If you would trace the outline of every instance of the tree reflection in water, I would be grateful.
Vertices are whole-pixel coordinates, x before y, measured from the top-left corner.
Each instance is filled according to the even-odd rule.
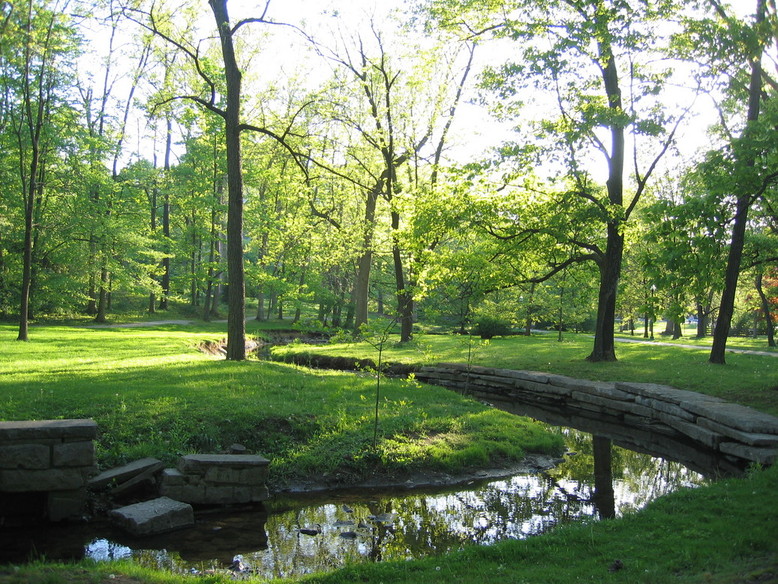
[[[181,535],[171,534],[165,544],[158,543],[158,549],[142,551],[100,540],[92,543],[86,554],[99,560],[130,555],[145,564],[181,572],[228,569],[233,555],[241,553],[241,567],[268,579],[330,570],[354,562],[410,559],[444,553],[474,544],[487,545],[508,538],[520,539],[546,531],[550,526],[591,517],[614,517],[637,510],[653,499],[678,488],[702,484],[706,479],[679,464],[613,446],[611,440],[564,428],[569,453],[559,465],[541,474],[526,474],[434,492],[354,493],[331,495],[328,500],[299,498],[273,502],[268,516],[255,514],[245,519],[251,524],[239,528],[226,522],[241,522],[240,514],[227,519],[205,516],[198,520],[198,533],[203,534],[199,551],[194,541],[180,548]],[[222,542],[219,554],[213,553],[217,533],[230,544],[229,553]],[[322,530],[317,536],[299,533],[305,527]],[[243,540],[248,533],[252,542]],[[348,539],[340,535],[350,531]]]

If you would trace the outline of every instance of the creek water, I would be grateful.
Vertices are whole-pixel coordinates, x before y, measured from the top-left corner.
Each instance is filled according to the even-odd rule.
[[[254,575],[271,578],[335,569],[349,563],[408,559],[440,554],[476,544],[487,545],[509,538],[520,539],[539,534],[555,525],[586,519],[617,516],[637,510],[652,500],[674,490],[703,484],[707,479],[679,463],[610,445],[610,440],[570,429],[559,429],[565,434],[569,452],[558,465],[544,471],[523,473],[497,480],[476,481],[455,487],[431,490],[355,491],[303,496],[276,497],[262,508],[243,509],[227,513],[198,514],[196,527],[136,541],[117,532],[109,525],[93,525],[39,528],[33,532],[15,531],[10,541],[0,542],[0,561],[21,561],[17,556],[34,551],[50,560],[88,557],[101,562],[125,558],[154,567],[189,573],[232,572],[235,576]]]

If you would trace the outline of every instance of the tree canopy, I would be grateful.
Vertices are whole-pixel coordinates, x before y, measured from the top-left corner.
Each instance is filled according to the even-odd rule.
[[[396,318],[403,343],[411,339],[417,321],[465,332],[494,319],[523,332],[538,327],[594,332],[591,361],[616,360],[615,331],[663,318],[674,336],[689,317],[697,320],[697,336],[714,335],[711,362],[722,363],[728,335],[763,332],[773,344],[778,260],[776,77],[778,16],[771,0],[754,0],[734,6],[718,0],[648,1],[417,0],[411,4],[332,2],[320,6],[271,0],[250,6],[221,0],[187,0],[183,3],[103,0],[27,0],[23,5],[0,2],[0,221],[0,316],[19,319],[19,340],[29,339],[28,322],[40,315],[88,315],[103,322],[114,309],[165,311],[172,299],[207,319],[227,311],[229,360],[245,359],[246,315],[304,321],[354,332],[372,318]]]

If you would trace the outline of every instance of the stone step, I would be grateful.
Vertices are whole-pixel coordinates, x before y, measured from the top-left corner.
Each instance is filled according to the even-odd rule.
[[[194,525],[194,514],[192,506],[166,497],[159,498],[127,506],[113,510],[110,514],[115,523],[131,534],[137,536],[157,534],[167,532]]]
[[[178,466],[179,470],[185,473],[193,473],[204,472],[214,467],[219,467],[237,469],[243,469],[261,467],[268,467],[269,460],[259,455],[237,454],[190,454],[180,457]]]
[[[161,461],[155,458],[144,458],[116,468],[110,469],[90,479],[88,483],[88,487],[93,490],[99,490],[111,484],[120,485],[136,477],[142,475],[146,478],[163,469],[164,465]]]

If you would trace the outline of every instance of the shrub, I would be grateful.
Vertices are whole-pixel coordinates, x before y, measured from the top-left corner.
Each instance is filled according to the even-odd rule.
[[[508,320],[497,317],[484,315],[479,317],[476,322],[473,333],[478,335],[483,339],[490,339],[496,336],[508,335],[512,332],[511,325]]]

